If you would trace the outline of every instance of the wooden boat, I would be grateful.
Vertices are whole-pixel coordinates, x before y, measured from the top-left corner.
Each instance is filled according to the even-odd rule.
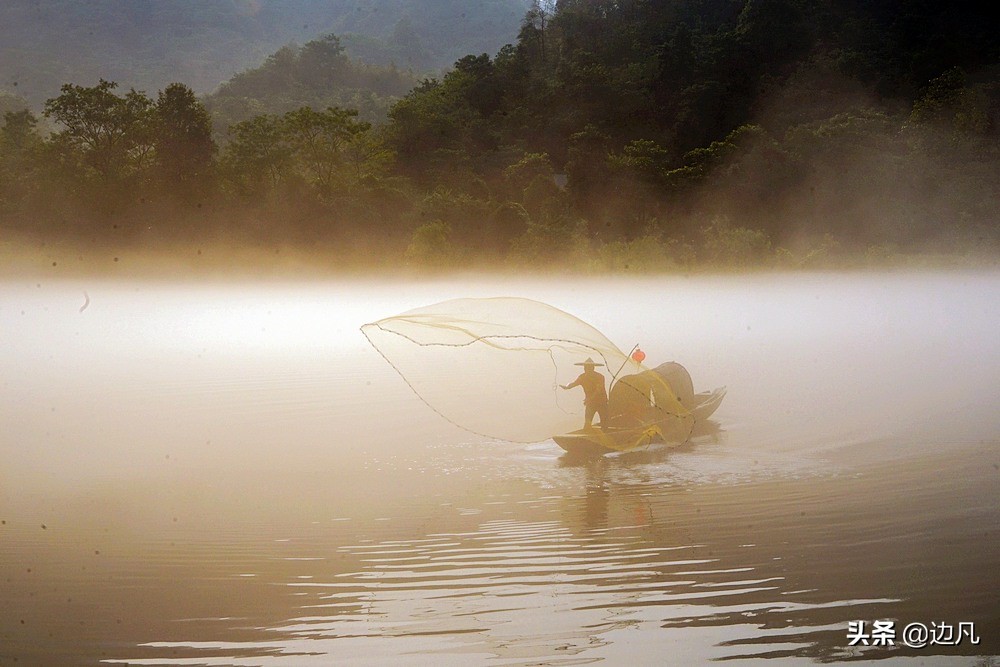
[[[557,435],[552,438],[562,449],[576,456],[595,457],[617,452],[633,451],[657,442],[666,441],[662,423],[628,427],[616,426],[612,424],[604,428],[597,426],[577,430],[569,433]],[[726,395],[726,387],[721,387],[710,391],[699,393],[689,397],[687,401],[690,413],[696,422],[707,420],[717,409]]]
[[[603,429],[598,426],[586,428],[564,434],[553,436],[553,440],[562,448],[569,453],[581,456],[594,457],[616,452],[628,451],[639,448],[660,440],[659,434],[650,429],[623,428],[609,427]]]

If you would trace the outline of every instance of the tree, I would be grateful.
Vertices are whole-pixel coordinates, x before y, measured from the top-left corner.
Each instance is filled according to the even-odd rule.
[[[523,195],[525,189],[537,178],[543,178],[553,182],[554,172],[549,157],[543,153],[526,153],[519,161],[507,167],[504,171],[504,176],[513,191],[514,196],[519,197]]]
[[[101,79],[97,86],[86,87],[71,84],[62,85],[60,96],[46,101],[44,114],[63,126],[63,130],[53,135],[52,140],[65,153],[66,163],[75,166],[75,176],[81,184],[91,183],[106,205],[111,203],[106,197],[124,196],[127,185],[135,185],[141,182],[152,159],[154,145],[155,119],[154,103],[143,93],[131,90],[122,97],[115,94],[116,83]]]
[[[582,208],[586,208],[600,200],[601,184],[607,181],[607,159],[610,140],[608,136],[589,124],[581,131],[571,136],[566,166],[569,192]]]
[[[341,38],[331,33],[301,46],[289,45],[270,55],[260,67],[242,72],[220,86],[218,91],[205,99],[217,123],[223,127],[249,118],[258,113],[282,114],[305,105],[317,109],[335,106],[358,109],[360,117],[369,120],[384,120],[389,105],[417,84],[417,80],[410,72],[398,69],[392,63],[380,66],[347,57]]]
[[[434,167],[442,161],[442,156],[448,154],[448,163],[455,167],[462,167],[462,155],[454,153],[463,144],[463,139],[474,124],[476,114],[457,98],[453,88],[435,80],[426,80],[391,108],[389,114],[391,121],[389,131],[390,140],[404,167],[412,170],[413,175],[427,179],[435,175]]]
[[[329,89],[344,85],[349,75],[352,63],[346,55],[340,40],[336,35],[331,33],[323,36],[319,39],[308,42],[304,45],[298,55],[297,67],[299,80],[309,87],[317,89]]]
[[[494,65],[487,53],[479,56],[466,56],[456,62],[454,71],[446,77],[446,82],[461,88],[466,103],[484,117],[488,117],[500,109],[503,95],[495,73]]]
[[[175,82],[159,93],[156,108],[155,146],[159,180],[166,190],[182,198],[187,198],[205,191],[208,187],[217,147],[212,137],[211,121],[206,111],[188,86]]]
[[[5,114],[8,112],[14,112],[28,110],[30,106],[27,100],[20,96],[14,94],[0,88],[0,114]]]
[[[533,0],[530,8],[523,18],[518,37],[518,41],[528,52],[534,58],[544,63],[546,59],[546,29],[549,17],[549,13],[538,0]]]
[[[17,209],[31,193],[40,186],[39,163],[43,142],[37,131],[37,119],[30,111],[25,110],[17,112],[4,112],[4,123],[0,131],[0,210],[10,210]]]
[[[231,140],[226,149],[223,161],[226,172],[238,191],[244,195],[269,195],[275,191],[284,178],[292,158],[292,149],[289,145],[284,134],[280,117],[264,114],[236,124],[230,127]]]
[[[282,131],[290,148],[293,152],[297,163],[304,172],[308,180],[317,190],[321,196],[329,196],[338,180],[351,175],[347,170],[347,157],[348,147],[357,137],[370,129],[370,124],[356,121],[357,111],[331,107],[323,112],[317,112],[307,106],[283,115],[282,122]]]
[[[454,263],[457,258],[457,252],[451,241],[451,229],[449,225],[439,220],[420,225],[414,232],[405,253],[407,263],[425,267],[442,268]]]

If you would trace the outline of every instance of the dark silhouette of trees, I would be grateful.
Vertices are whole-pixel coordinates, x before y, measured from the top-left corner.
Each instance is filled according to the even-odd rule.
[[[7,111],[4,115],[4,123],[0,131],[0,211],[7,213],[15,213],[29,205],[38,203],[32,201],[41,186],[41,160],[44,143],[37,130],[38,120],[30,111],[23,110],[16,112]]]
[[[86,87],[70,84],[63,85],[59,96],[46,102],[44,114],[64,128],[54,134],[51,141],[60,158],[61,165],[81,195],[95,194],[100,205],[109,206],[126,192],[141,189],[148,176],[148,170],[153,161],[155,117],[155,105],[145,94],[132,90],[122,96],[114,94],[117,84],[102,79],[96,86]]]
[[[516,41],[495,53],[461,56],[447,73],[420,81],[391,65],[370,66],[349,57],[344,41],[332,34],[275,52],[261,66],[235,76],[206,101],[210,114],[187,85],[171,84],[154,99],[104,80],[91,87],[68,84],[44,108],[56,131],[46,137],[30,112],[7,113],[0,134],[0,215],[25,221],[41,210],[49,220],[58,206],[112,219],[149,202],[170,202],[178,216],[205,203],[238,214],[219,216],[233,227],[269,224],[265,239],[325,240],[354,248],[392,247],[395,257],[450,265],[476,257],[552,261],[562,253],[612,266],[705,260],[740,265],[803,241],[819,243],[805,258],[843,248],[949,242],[955,238],[997,238],[1000,206],[1000,52],[983,9],[964,3],[908,2],[874,4],[855,0],[681,0],[667,3],[632,0],[562,0],[531,4]],[[418,40],[403,21],[395,27],[400,39]]]
[[[210,193],[213,186],[213,164],[217,148],[212,136],[212,125],[208,114],[189,87],[175,82],[159,93],[155,108],[156,119],[154,144],[156,153],[157,177],[164,192],[189,200]]]
[[[366,120],[384,120],[389,107],[417,83],[417,79],[411,72],[398,69],[394,64],[372,65],[348,57],[339,36],[327,34],[302,46],[287,45],[268,57],[261,66],[241,72],[225,83],[205,101],[221,130],[261,113],[282,114],[301,107],[324,108],[332,106],[354,108]]]
[[[323,112],[317,112],[307,106],[284,115],[282,125],[288,142],[307,182],[323,197],[330,197],[337,187],[346,188],[357,173],[348,167],[348,147],[362,134],[370,130],[370,124],[356,121],[357,111],[331,107]]]
[[[229,131],[231,138],[223,158],[223,165],[228,181],[232,183],[239,195],[252,199],[262,199],[274,193],[285,179],[293,151],[283,136],[280,117],[272,115],[259,115],[231,126]]]
[[[115,82],[101,80],[93,87],[66,84],[60,95],[47,101],[44,115],[56,123],[58,129],[45,141],[41,168],[59,189],[74,196],[83,208],[106,216],[152,199],[170,199],[192,202],[212,194],[216,146],[212,137],[210,120],[204,108],[187,85],[173,84],[161,91],[155,101],[142,92],[131,90],[123,95],[117,95]]]

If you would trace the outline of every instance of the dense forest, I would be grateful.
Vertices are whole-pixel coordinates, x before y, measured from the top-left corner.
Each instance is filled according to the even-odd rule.
[[[420,82],[411,70],[401,70],[392,63],[385,65],[373,65],[349,56],[342,40],[332,33],[307,42],[303,46],[287,45],[268,57],[262,65],[239,73],[204,100],[216,127],[223,131],[235,123],[263,114],[283,113],[306,106],[321,109],[333,106],[354,109],[366,120],[380,122],[385,121],[390,107]]]
[[[275,52],[262,66],[235,76],[204,104],[186,84],[170,84],[154,98],[104,80],[93,86],[68,85],[45,103],[44,119],[57,130],[45,135],[31,112],[7,112],[0,133],[0,225],[27,238],[149,247],[210,244],[320,249],[331,262],[464,266],[495,262],[516,266],[662,270],[704,265],[812,266],[852,258],[875,262],[906,252],[996,253],[1000,235],[1000,42],[980,4],[904,1],[869,3],[853,0],[562,0],[528,9],[515,42],[489,54],[463,55],[445,75],[413,83],[393,65],[360,64],[333,34]]]

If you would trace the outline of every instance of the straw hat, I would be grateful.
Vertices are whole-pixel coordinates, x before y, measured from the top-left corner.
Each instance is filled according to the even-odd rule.
[[[595,367],[600,366],[604,366],[604,364],[594,362],[592,358],[588,357],[584,362],[579,362],[573,365],[588,367],[586,366]]]

